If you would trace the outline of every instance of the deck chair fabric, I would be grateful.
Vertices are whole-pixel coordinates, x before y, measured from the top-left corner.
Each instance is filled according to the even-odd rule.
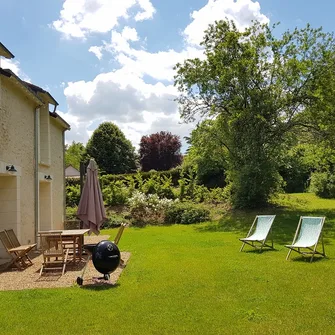
[[[31,249],[30,245],[28,246],[25,245],[14,247],[5,231],[1,231],[0,234],[0,239],[6,250],[11,257],[12,258],[10,262],[8,263],[7,267],[14,265],[20,270],[24,269],[27,265],[24,260],[24,259],[27,254]]]
[[[284,246],[290,249],[287,255],[286,259],[288,260],[292,251],[295,251],[303,256],[308,254],[312,255],[310,262],[312,262],[315,254],[321,255],[325,257],[324,243],[323,242],[322,231],[325,219],[325,217],[305,217],[300,217],[296,232],[293,241],[291,245],[286,245]],[[317,251],[317,248],[320,238],[322,243],[322,252]],[[299,249],[305,249],[303,250]]]
[[[242,251],[246,243],[251,246],[260,251],[265,247],[272,248],[273,250],[273,239],[271,246],[265,243],[271,230],[275,217],[275,215],[257,215],[254,220],[252,225],[246,237],[239,240],[243,242],[240,251]]]
[[[12,245],[14,248],[18,247],[22,247],[22,246],[18,239],[13,229],[8,229],[10,230],[5,230],[5,232]],[[28,244],[23,246],[27,251],[24,255],[23,258],[28,261],[31,265],[33,264],[28,254],[37,244],[35,243],[31,244]]]
[[[68,248],[64,248],[64,245],[62,239],[62,232],[48,232],[40,234],[43,259],[42,265],[40,271],[40,277],[44,271],[53,270],[61,270],[63,275],[64,275],[66,267],[69,250]]]

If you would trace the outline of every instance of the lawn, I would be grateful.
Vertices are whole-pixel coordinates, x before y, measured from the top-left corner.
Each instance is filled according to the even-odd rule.
[[[278,207],[257,212],[276,214],[273,230],[276,251],[253,252],[246,246],[246,252],[239,253],[240,243],[237,238],[244,236],[251,224],[256,212],[234,212],[224,216],[216,222],[187,226],[176,225],[160,227],[132,228],[126,229],[120,243],[120,249],[130,251],[132,256],[117,285],[108,289],[84,289],[76,286],[65,289],[49,289],[0,292],[0,334],[199,334],[334,334],[335,320],[335,235],[335,200],[321,200],[311,194],[283,195],[274,201]],[[291,242],[300,215],[327,215],[325,230],[325,245],[328,258],[310,263],[292,253],[292,261],[285,261],[287,250],[283,245]],[[102,232],[115,236],[115,229]]]

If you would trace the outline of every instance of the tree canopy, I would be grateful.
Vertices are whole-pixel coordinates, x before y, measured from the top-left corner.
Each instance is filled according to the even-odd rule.
[[[102,172],[108,174],[119,174],[132,172],[136,170],[136,160],[134,148],[129,140],[125,136],[121,130],[114,124],[110,122],[104,122],[93,132],[92,136],[88,141],[86,149],[89,156],[94,158]]]
[[[82,160],[84,156],[86,151],[85,147],[82,143],[73,141],[69,146],[66,146],[65,151],[65,165],[67,166],[71,165],[72,166],[78,170],[80,169],[80,163]]]
[[[180,153],[181,145],[180,137],[169,132],[162,131],[157,133],[142,137],[140,143],[139,153],[140,157],[140,163],[143,171],[148,171],[152,169],[159,171],[165,171],[177,166],[181,163],[182,157]]]
[[[278,170],[278,161],[287,134],[303,128],[324,138],[333,136],[335,128],[334,98],[335,78],[335,45],[333,36],[318,29],[312,29],[309,24],[305,28],[285,32],[279,39],[274,36],[275,25],[271,27],[256,22],[244,31],[239,31],[233,21],[218,21],[209,27],[205,34],[202,44],[205,52],[205,59],[188,59],[182,64],[176,64],[175,84],[180,92],[178,99],[182,118],[187,122],[200,117],[211,118],[219,132],[220,144],[227,153],[227,175],[232,187],[232,200],[235,207],[256,207],[263,206],[278,188],[280,181]]]
[[[183,165],[187,170],[190,165],[196,169],[197,179],[198,183],[205,185],[208,187],[223,187],[225,183],[225,172],[227,168],[226,155],[226,150],[221,144],[220,129],[218,129],[215,121],[211,120],[206,120],[198,125],[192,132],[190,136],[187,140],[188,144],[190,145],[183,161]]]

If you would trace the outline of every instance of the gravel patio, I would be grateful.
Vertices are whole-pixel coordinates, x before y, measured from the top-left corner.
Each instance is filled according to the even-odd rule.
[[[82,270],[85,265],[85,261],[75,264],[69,263],[66,267],[66,272],[62,277],[59,272],[60,271],[54,273],[50,272],[41,276],[39,274],[42,261],[42,254],[32,253],[31,256],[33,263],[33,265],[26,268],[22,271],[15,269],[0,270],[0,291],[13,290],[33,289],[38,288],[55,288],[75,286],[77,277],[80,276]],[[122,266],[119,266],[110,276],[110,281],[99,280],[95,279],[102,276],[94,267],[91,260],[86,270],[82,287],[85,288],[97,286],[114,286],[120,276],[128,261],[130,256],[130,252],[121,252],[121,258],[123,262]],[[99,236],[85,236],[84,244],[97,243],[102,240],[108,240],[110,236],[104,235]],[[83,256],[87,259],[87,255]]]

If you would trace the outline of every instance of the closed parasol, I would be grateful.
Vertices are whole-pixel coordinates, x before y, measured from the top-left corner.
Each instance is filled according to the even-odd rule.
[[[98,179],[98,168],[96,163],[94,159],[91,159],[87,168],[87,174],[86,179],[81,196],[77,212],[77,216],[82,220],[83,224],[83,228],[90,229],[89,234],[94,233],[97,235],[100,233],[100,227],[102,223],[106,220],[106,214],[105,210],[101,191]]]

